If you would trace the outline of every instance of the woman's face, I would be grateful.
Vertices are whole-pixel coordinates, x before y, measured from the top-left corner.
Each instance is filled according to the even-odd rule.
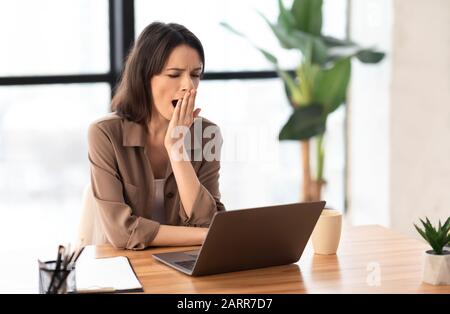
[[[150,81],[151,88],[153,99],[153,103],[152,114],[156,111],[167,120],[170,120],[174,111],[174,107],[172,101],[183,97],[186,92],[192,89],[197,90],[199,83],[203,65],[199,55],[196,50],[186,45],[180,45],[173,50],[168,59],[161,73],[152,77]]]

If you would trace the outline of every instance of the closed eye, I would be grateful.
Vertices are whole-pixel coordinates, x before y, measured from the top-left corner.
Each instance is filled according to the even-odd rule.
[[[169,77],[174,78],[179,77],[179,75],[168,75]],[[197,78],[201,76],[199,75],[190,75],[193,77],[197,77]]]

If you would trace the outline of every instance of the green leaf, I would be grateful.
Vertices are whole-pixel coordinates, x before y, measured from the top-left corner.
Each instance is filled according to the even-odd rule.
[[[329,36],[323,35],[321,37],[324,43],[330,48],[334,47],[347,46],[357,46],[355,43],[349,40],[345,40],[336,38]]]
[[[285,8],[282,0],[278,0],[279,8],[278,25],[280,25],[285,28],[288,32],[294,29],[295,27],[295,22],[296,24],[295,18],[291,12]]]
[[[365,63],[374,64],[379,62],[384,58],[385,54],[381,52],[374,51],[370,49],[363,49],[356,54],[356,56],[361,62]]]
[[[435,253],[439,255],[442,254],[444,248],[450,240],[450,236],[448,228],[450,225],[450,216],[442,226],[441,220],[438,221],[437,229],[432,225],[427,216],[424,222],[421,218],[420,220],[423,226],[424,226],[424,230],[420,229],[414,224],[415,228],[420,234],[429,244],[432,248]]]
[[[278,61],[276,57],[272,54],[267,51],[267,50],[254,46],[254,47],[260,51],[267,60],[277,66],[278,66]]]
[[[326,116],[324,115],[323,108],[319,105],[312,104],[312,105],[297,107],[287,122],[282,129],[279,135],[279,140],[304,140],[325,132],[326,124]]]
[[[450,229],[450,217],[448,217],[442,228],[443,228],[443,230],[448,232]]]
[[[426,227],[430,229],[430,231],[436,232],[434,231],[436,231],[429,220],[427,216],[426,219]]]
[[[302,31],[294,29],[295,30],[289,30],[278,24],[272,24],[262,13],[258,11],[259,15],[263,18],[271,29],[274,34],[277,38],[281,46],[286,49],[296,49],[300,50],[305,57],[312,62],[320,64],[324,64],[326,62],[327,54],[327,48],[326,46],[320,37],[317,37]]]
[[[248,39],[244,34],[238,31],[230,25],[228,23],[224,22],[220,22],[219,25],[220,25],[227,29],[236,35],[237,35],[244,38]]]
[[[296,35],[301,39],[297,41],[292,34],[292,30],[289,30],[279,24],[274,24],[263,14],[257,10],[257,13],[264,19],[266,23],[271,29],[274,34],[280,43],[281,46],[286,49],[299,49],[303,52],[307,50],[308,41],[312,41],[313,37],[308,34],[300,32],[300,35]]]
[[[257,46],[244,34],[236,30],[226,22],[222,22],[219,24],[233,33],[249,41],[251,45],[262,53],[267,60],[277,66],[278,66],[278,62],[277,58],[266,50]]]
[[[328,47],[328,52],[326,62],[329,63],[333,63],[340,60],[356,56],[361,62],[365,63],[374,64],[380,62],[384,57],[384,53],[377,52],[367,49],[362,48],[356,45],[351,45],[349,46],[342,46]]]
[[[327,114],[332,112],[338,108],[345,100],[349,81],[351,74],[351,63],[349,58],[337,62],[331,69],[325,70],[321,70],[317,73],[314,88],[314,100],[323,105]]]
[[[427,233],[427,238],[428,236],[430,246],[432,247],[436,254],[440,254],[439,252],[439,248],[437,246],[437,235],[435,234],[431,234]]]
[[[425,240],[425,241],[429,242],[429,240],[426,235],[426,233],[414,224],[414,226],[419,233]]]
[[[349,58],[355,56],[363,63],[378,63],[384,58],[385,54],[374,50],[369,48],[363,48],[358,45],[352,41],[339,39],[329,36],[321,36],[323,42],[326,46],[328,50],[327,53],[327,63],[333,63],[342,59]]]
[[[322,0],[294,0],[291,9],[292,14],[296,21],[296,28],[303,32],[312,34],[317,36],[320,35],[322,26]]]
[[[298,84],[296,84],[295,79],[287,72],[280,69],[276,70],[281,78],[282,78],[286,88],[287,94],[287,95],[292,106],[297,106],[301,105],[302,101],[302,98],[301,91],[299,88]]]
[[[427,231],[428,228],[428,231],[431,227],[431,224],[427,217],[426,218],[426,222],[424,222],[421,218],[420,220],[424,226]]]
[[[357,46],[337,46],[335,47],[329,47],[328,50],[327,59],[327,63],[334,63],[340,60],[350,58],[357,55],[360,50],[361,52],[361,48]]]
[[[283,83],[285,91],[289,104],[294,108],[298,106],[298,103],[295,102],[292,97],[292,93],[291,93],[290,89],[285,81],[283,79]],[[290,76],[289,73],[288,75]]]
[[[428,224],[421,219],[419,219],[424,227],[428,226],[426,225]]]
[[[290,93],[290,102],[292,103],[300,104],[302,99],[301,94],[299,87],[295,82],[294,78],[293,78],[285,71],[280,68],[278,64],[278,59],[272,54],[266,50],[257,46],[249,39],[248,39],[246,35],[235,30],[235,29],[225,22],[221,22],[220,25],[239,36],[244,38],[248,40],[253,47],[260,51],[267,60],[273,64],[274,64],[277,72],[287,86]]]
[[[309,105],[314,102],[314,89],[316,82],[316,78],[320,70],[319,66],[306,61],[303,61],[300,65],[296,70],[296,74],[299,82],[300,97],[299,105]]]

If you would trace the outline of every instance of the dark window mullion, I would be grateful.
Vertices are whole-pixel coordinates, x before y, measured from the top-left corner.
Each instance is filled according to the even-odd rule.
[[[119,76],[115,76],[110,73],[105,74],[91,74],[69,75],[30,76],[12,77],[0,77],[0,86],[5,85],[27,85],[50,84],[62,84],[107,82],[113,87]],[[273,71],[240,71],[238,72],[205,72],[202,80],[206,81],[211,80],[249,79],[258,79],[277,78],[278,76],[277,72]],[[292,73],[294,71],[287,71]]]
[[[240,79],[258,79],[277,78],[279,77],[277,71],[237,71],[233,72],[205,72],[202,80],[219,80]],[[292,74],[295,72],[293,71],[286,71]]]
[[[133,45],[135,34],[134,23],[135,25],[134,16],[134,0],[109,0],[109,15],[110,63],[111,79],[110,83],[111,87],[111,96],[113,96],[114,88],[120,77],[128,51]]]
[[[4,77],[0,77],[0,86],[23,85],[53,84],[60,84],[83,83],[111,82],[111,75],[107,73],[108,74],[91,74],[69,75],[59,75],[37,76]]]

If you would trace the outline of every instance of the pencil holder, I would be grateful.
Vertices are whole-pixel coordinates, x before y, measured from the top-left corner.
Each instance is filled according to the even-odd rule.
[[[55,269],[58,262],[54,261],[49,261],[43,262],[39,261],[39,294],[61,294],[72,293],[76,290],[76,286],[75,265],[69,265],[65,268]]]

